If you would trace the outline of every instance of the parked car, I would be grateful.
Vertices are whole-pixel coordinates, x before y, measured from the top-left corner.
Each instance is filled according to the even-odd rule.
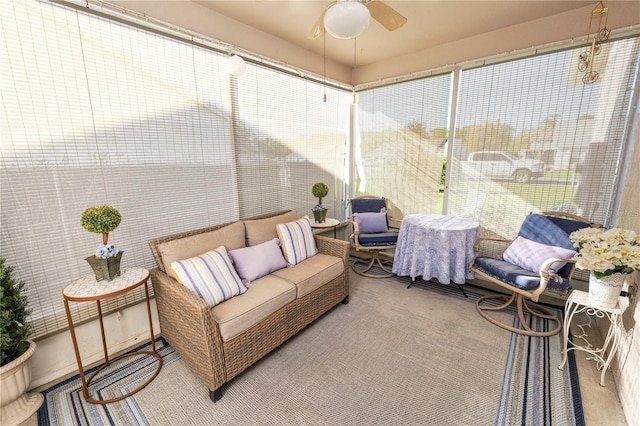
[[[544,163],[538,160],[532,159],[519,158],[512,154],[507,152],[497,151],[476,151],[468,155],[467,161],[463,161],[463,170],[467,175],[480,174],[495,179],[510,179],[520,183],[524,183],[528,182],[532,179],[537,179],[543,177],[545,169]]]

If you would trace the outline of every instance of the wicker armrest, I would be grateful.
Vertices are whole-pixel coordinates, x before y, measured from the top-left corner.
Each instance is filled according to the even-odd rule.
[[[349,253],[350,246],[349,242],[336,239],[319,235],[316,235],[315,238],[317,247],[319,252],[323,254],[332,255],[343,259],[344,264],[347,265]]]
[[[219,331],[213,319],[210,306],[191,291],[163,272],[156,268],[150,271],[151,280],[153,285],[160,321],[161,333],[178,352],[187,363],[211,390],[217,389],[226,381],[223,356],[222,341]]]

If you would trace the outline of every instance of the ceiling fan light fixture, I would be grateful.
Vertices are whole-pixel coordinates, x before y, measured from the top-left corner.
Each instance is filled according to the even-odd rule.
[[[362,34],[369,26],[371,16],[367,7],[362,3],[358,1],[347,1],[349,0],[336,3],[327,9],[324,18],[324,26],[326,31],[332,36],[339,39],[352,39]]]

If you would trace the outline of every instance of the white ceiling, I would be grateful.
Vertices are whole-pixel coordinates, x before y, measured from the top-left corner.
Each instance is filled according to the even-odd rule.
[[[373,19],[367,31],[356,40],[339,40],[327,35],[326,42],[326,58],[347,67],[363,66],[383,61],[485,33],[591,5],[596,6],[597,1],[561,0],[545,0],[527,1],[505,0],[500,1],[458,0],[409,1],[383,0],[387,4],[409,19],[401,29],[390,32]],[[331,1],[280,1],[270,0],[236,1],[198,0],[199,4],[218,13],[320,55],[323,55],[323,37],[313,40],[306,37],[316,21]],[[584,17],[585,34],[588,26],[588,16]]]

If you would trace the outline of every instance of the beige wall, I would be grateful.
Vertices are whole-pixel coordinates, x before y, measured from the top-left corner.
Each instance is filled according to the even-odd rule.
[[[634,316],[636,326],[628,333],[624,333],[617,357],[617,361],[614,371],[618,392],[623,406],[628,425],[640,425],[640,364],[640,304],[636,304]],[[635,109],[633,130],[631,132],[629,156],[625,159],[628,165],[626,174],[624,179],[620,205],[617,211],[617,218],[613,226],[633,230],[640,234],[640,192],[637,187],[640,180],[640,130],[640,114],[638,102],[636,102]],[[636,272],[628,278],[627,282],[633,281],[640,286],[640,272]],[[640,100],[640,95],[635,98]]]

